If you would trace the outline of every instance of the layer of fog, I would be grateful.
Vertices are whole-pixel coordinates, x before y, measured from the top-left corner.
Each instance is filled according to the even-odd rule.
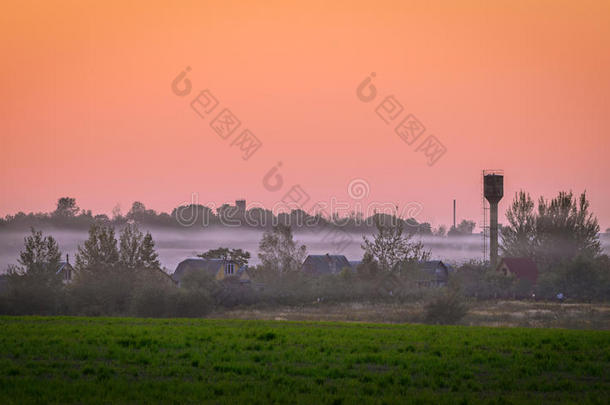
[[[257,256],[258,247],[263,231],[236,229],[214,230],[209,229],[197,231],[192,230],[174,231],[150,229],[162,264],[169,273],[173,272],[179,262],[186,258],[195,256],[210,249],[221,247],[240,248],[249,251],[252,257],[249,264],[254,265],[260,263]],[[474,234],[470,236],[457,238],[425,237],[420,238],[427,249],[431,251],[431,258],[457,264],[473,259],[479,260],[483,258],[483,241],[480,235]],[[25,237],[30,233],[25,231],[0,231],[0,272],[4,272],[10,264],[16,264]],[[51,234],[58,242],[62,253],[70,255],[70,262],[74,263],[77,246],[83,244],[87,237],[87,231],[47,229],[44,234]],[[323,231],[317,234],[295,232],[295,240],[306,245],[310,254],[338,253],[331,238]],[[348,238],[341,238],[340,251],[350,260],[361,260],[363,255],[362,245],[362,234],[349,234]],[[602,246],[606,253],[610,253],[610,234],[601,235]]]

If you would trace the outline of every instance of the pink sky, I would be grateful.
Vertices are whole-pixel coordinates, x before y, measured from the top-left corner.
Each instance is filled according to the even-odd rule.
[[[352,179],[365,179],[370,191],[363,204],[374,201],[404,205],[415,200],[424,208],[417,218],[437,224],[450,224],[454,197],[458,202],[458,219],[481,219],[480,175],[483,168],[505,169],[505,197],[499,206],[502,213],[518,189],[552,198],[559,190],[587,191],[603,230],[610,226],[610,189],[608,185],[610,137],[610,3],[604,1],[481,2],[359,2],[340,3],[308,2],[289,6],[281,2],[172,3],[171,7],[148,2],[134,3],[12,2],[0,16],[0,48],[3,56],[0,107],[0,216],[21,211],[51,211],[60,196],[74,196],[81,207],[108,214],[117,203],[126,211],[136,199],[157,210],[168,211],[197,193],[201,202],[223,203],[241,197],[272,207],[293,184],[300,184],[314,200],[351,200],[346,187]],[[230,139],[224,141],[209,126],[212,117],[199,118],[188,105],[199,91],[207,88],[241,120],[262,142],[262,147],[246,162]],[[376,106],[390,94],[404,106],[403,115],[413,114],[427,127],[423,137],[434,134],[448,150],[432,167],[427,165],[425,156],[399,138],[375,113]],[[183,99],[172,93],[170,83],[188,65],[194,91]],[[280,160],[285,188],[272,193],[262,186],[263,175]],[[378,98],[367,105],[356,97],[356,86],[373,71]]]

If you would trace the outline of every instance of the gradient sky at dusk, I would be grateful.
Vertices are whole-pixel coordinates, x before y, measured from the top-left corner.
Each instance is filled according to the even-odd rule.
[[[481,219],[480,177],[482,168],[505,169],[505,198],[499,206],[502,213],[517,189],[549,197],[564,189],[586,190],[603,229],[610,226],[610,1],[554,1],[328,2],[129,2],[18,1],[5,3],[0,18],[0,92],[0,215],[52,210],[58,197],[74,196],[81,207],[108,214],[118,202],[125,213],[135,199],[152,209],[169,211],[198,193],[199,202],[226,202],[242,197],[271,207],[292,184],[300,184],[314,200],[350,200],[346,187],[352,179],[366,179],[371,191],[363,203],[374,201],[404,204],[417,200],[424,207],[418,219],[449,225],[453,198],[457,199],[458,218]],[[210,118],[202,119],[188,105],[197,92],[207,88],[263,142],[262,148],[246,162],[238,151],[209,128]],[[388,94],[393,96],[448,148],[446,153],[433,167],[428,166],[424,155],[405,143],[375,113],[376,106]],[[367,105],[356,97],[356,86],[373,71],[379,96]],[[181,99],[172,92],[171,81],[188,65],[194,93]],[[285,187],[275,193],[262,186],[263,175],[280,160]]]

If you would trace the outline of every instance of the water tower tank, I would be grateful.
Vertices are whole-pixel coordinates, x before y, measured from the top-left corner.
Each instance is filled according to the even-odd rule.
[[[503,195],[503,175],[497,174],[489,174],[484,176],[484,195],[486,199],[491,203],[489,204],[498,203],[502,199]]]

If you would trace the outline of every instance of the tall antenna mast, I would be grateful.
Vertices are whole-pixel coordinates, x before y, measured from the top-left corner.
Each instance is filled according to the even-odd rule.
[[[456,201],[454,198],[453,203],[453,227],[455,230],[456,226]]]

